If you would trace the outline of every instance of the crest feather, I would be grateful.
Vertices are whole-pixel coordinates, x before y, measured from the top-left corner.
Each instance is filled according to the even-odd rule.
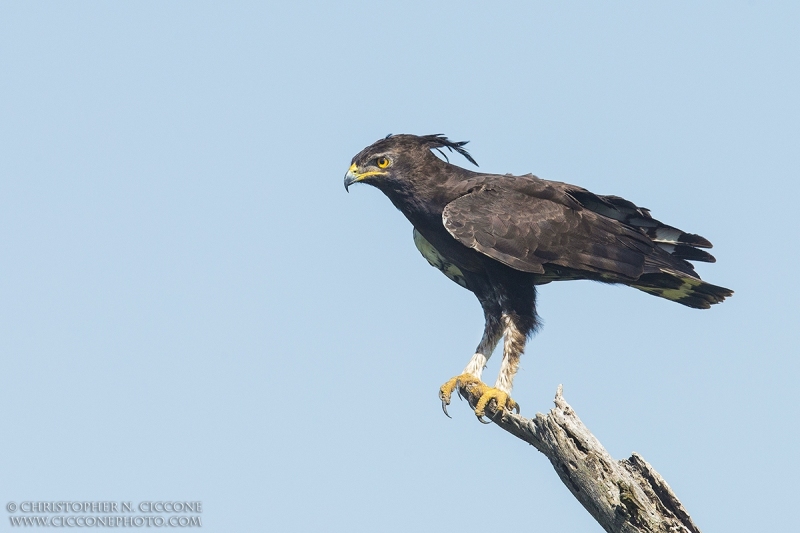
[[[461,141],[457,142],[451,141],[443,134],[433,134],[433,135],[420,136],[421,141],[431,149],[435,149],[441,153],[449,163],[449,160],[446,155],[442,152],[441,148],[445,148],[452,152],[456,152],[462,155],[469,161],[476,166],[480,166],[464,147],[469,141]]]

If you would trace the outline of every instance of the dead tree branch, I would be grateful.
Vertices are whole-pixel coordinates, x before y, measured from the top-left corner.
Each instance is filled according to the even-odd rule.
[[[562,396],[562,387],[559,386],[555,399],[555,406],[546,416],[538,412],[532,420],[507,412],[488,412],[487,416],[500,427],[533,446],[548,458],[565,485],[603,528],[610,533],[701,533],[665,480],[640,455],[633,453],[630,458],[618,461],[614,460],[578,417],[575,412]],[[468,384],[460,387],[461,393],[474,409],[479,397]]]

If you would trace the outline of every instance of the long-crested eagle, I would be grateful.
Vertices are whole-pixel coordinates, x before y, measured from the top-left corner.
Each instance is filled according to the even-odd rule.
[[[512,383],[527,339],[539,325],[536,309],[536,286],[554,281],[585,279],[625,285],[693,308],[706,309],[733,294],[731,290],[702,281],[689,261],[715,262],[714,257],[702,249],[713,246],[705,238],[679,230],[654,219],[648,210],[618,196],[601,196],[574,185],[541,179],[531,174],[519,176],[477,173],[454,165],[437,157],[431,150],[458,152],[477,166],[462,142],[453,142],[440,135],[389,135],[364,149],[354,157],[344,180],[345,188],[360,181],[380,189],[413,225],[414,243],[429,263],[477,296],[485,314],[485,327],[481,341],[462,374],[446,382],[438,392],[446,415],[452,392],[458,385],[472,384],[482,395],[474,412],[482,422],[487,406],[493,399],[497,410],[519,410],[518,404],[510,398]],[[481,383],[481,373],[500,339],[504,337],[503,358],[494,388]]]

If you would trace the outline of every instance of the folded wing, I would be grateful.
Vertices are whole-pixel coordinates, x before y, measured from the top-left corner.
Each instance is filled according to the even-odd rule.
[[[581,206],[578,202],[571,203],[567,197],[562,201],[534,196],[523,190],[507,189],[497,185],[489,185],[456,199],[445,207],[442,220],[449,233],[461,243],[513,268],[532,273],[543,274],[547,264],[590,272],[614,280],[636,280],[644,271],[645,257],[652,253],[655,244],[647,235],[635,228]]]

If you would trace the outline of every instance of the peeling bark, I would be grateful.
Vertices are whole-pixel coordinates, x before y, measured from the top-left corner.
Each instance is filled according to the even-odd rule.
[[[548,458],[564,484],[605,530],[610,533],[701,533],[664,479],[639,455],[634,453],[627,459],[616,462],[580,420],[575,412],[562,396],[562,387],[559,385],[555,398],[555,406],[546,416],[538,412],[532,420],[512,413],[487,410],[487,417],[500,427],[533,446]],[[470,384],[460,386],[460,393],[474,408],[479,398]]]

